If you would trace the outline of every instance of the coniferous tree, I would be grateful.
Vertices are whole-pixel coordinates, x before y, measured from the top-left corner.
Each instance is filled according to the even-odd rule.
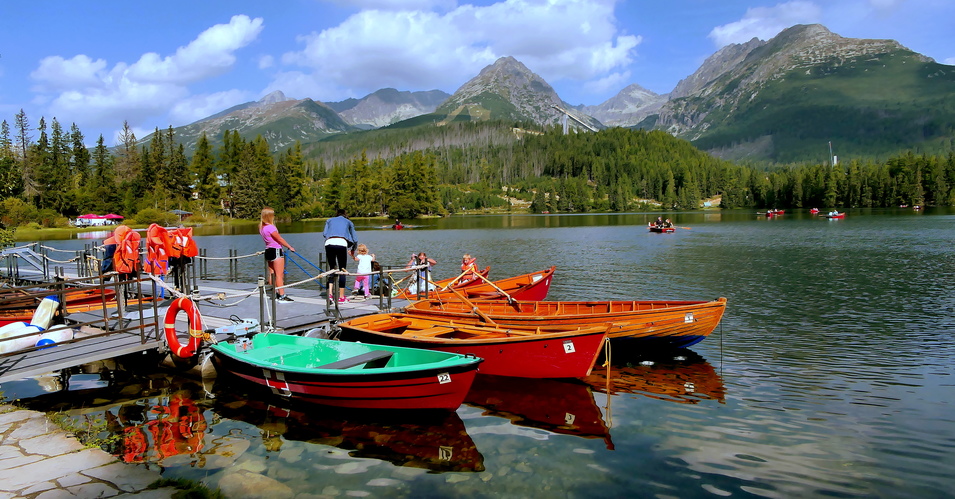
[[[213,155],[211,146],[206,135],[203,133],[197,142],[196,148],[190,164],[191,180],[195,190],[199,194],[199,198],[204,200],[218,203],[219,193],[220,188],[218,179],[215,168],[215,159]]]

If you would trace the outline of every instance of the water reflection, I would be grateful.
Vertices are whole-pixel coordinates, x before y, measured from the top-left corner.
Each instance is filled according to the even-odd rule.
[[[272,399],[262,401],[238,392],[231,387],[224,389],[217,384],[218,397],[214,409],[218,416],[247,423],[259,428],[263,445],[267,452],[280,452],[287,441],[298,441],[346,449],[350,457],[379,459],[400,466],[423,468],[431,471],[484,472],[484,458],[468,434],[463,422],[455,412],[436,411],[426,412],[390,411],[344,413],[302,403],[294,404],[288,401]]]
[[[653,352],[636,352],[617,349],[611,353],[610,366],[596,366],[591,375],[584,379],[594,390],[611,395],[618,395],[622,393],[640,395],[651,398],[686,404],[696,404],[702,401],[714,400],[725,404],[726,390],[721,377],[709,362],[697,353],[687,349]]]
[[[505,418],[515,425],[542,429],[554,433],[602,439],[610,451],[614,448],[610,433],[592,393],[590,386],[573,380],[531,379],[489,375],[478,375],[465,400],[466,404],[487,410],[482,414]]]

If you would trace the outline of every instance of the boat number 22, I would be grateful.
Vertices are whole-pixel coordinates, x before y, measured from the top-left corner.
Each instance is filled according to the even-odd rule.
[[[445,384],[451,382],[451,377],[449,373],[438,373],[437,377],[439,384]]]

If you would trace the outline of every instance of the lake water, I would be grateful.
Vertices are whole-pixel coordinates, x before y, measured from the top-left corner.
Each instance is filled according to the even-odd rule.
[[[379,230],[377,222],[357,221],[359,237],[385,265],[404,265],[413,251],[424,250],[437,261],[436,277],[455,276],[462,253],[472,253],[499,278],[558,265],[549,299],[729,299],[724,321],[709,338],[687,350],[659,353],[611,351],[611,371],[599,366],[588,380],[531,381],[483,377],[456,414],[421,417],[343,415],[310,406],[288,406],[225,380],[212,384],[152,373],[117,379],[93,374],[74,376],[70,392],[37,396],[24,402],[43,409],[86,408],[87,417],[126,437],[125,459],[162,467],[164,476],[205,480],[224,489],[259,473],[275,480],[299,497],[572,497],[825,496],[848,497],[953,497],[955,480],[955,299],[953,295],[955,211],[852,211],[845,220],[830,221],[799,212],[768,219],[743,211],[670,214],[681,228],[675,234],[650,234],[645,225],[658,214],[469,216],[426,221],[407,231]],[[259,251],[262,242],[256,234],[215,234],[216,228],[200,228],[196,242],[212,256]],[[304,257],[317,263],[322,223],[278,226]],[[2,387],[8,398],[37,395],[36,383],[19,382]],[[246,259],[241,272],[251,283],[261,272],[261,259]],[[75,250],[88,241],[46,241],[49,246]],[[293,265],[288,282],[305,276]],[[209,267],[224,279],[225,264]]]

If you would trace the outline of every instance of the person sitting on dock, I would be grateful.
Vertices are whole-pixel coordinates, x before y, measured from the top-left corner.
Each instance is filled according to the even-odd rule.
[[[424,292],[430,289],[434,289],[432,285],[428,283],[431,273],[431,269],[437,262],[432,258],[427,257],[426,252],[421,252],[417,254],[412,253],[411,258],[406,267],[425,265],[428,267],[424,268],[418,269],[416,273],[415,279],[410,288],[412,293]]]

